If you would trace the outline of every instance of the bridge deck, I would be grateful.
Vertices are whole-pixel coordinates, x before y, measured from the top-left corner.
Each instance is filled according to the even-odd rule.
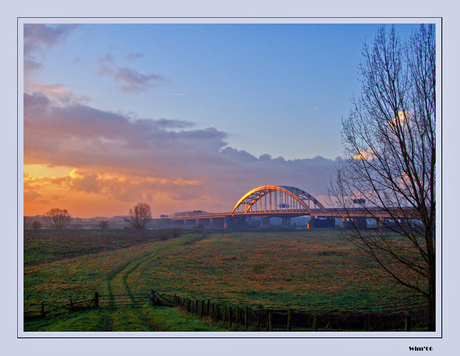
[[[219,219],[237,217],[295,217],[300,216],[323,217],[338,218],[351,217],[382,218],[387,218],[396,216],[410,218],[416,218],[417,216],[416,212],[411,208],[403,209],[399,208],[395,208],[390,211],[376,208],[374,209],[354,208],[350,209],[334,209],[314,209],[310,212],[304,210],[292,211],[263,211],[240,213],[233,213],[229,212],[225,213],[216,213],[192,215],[170,217],[164,218],[170,220]]]

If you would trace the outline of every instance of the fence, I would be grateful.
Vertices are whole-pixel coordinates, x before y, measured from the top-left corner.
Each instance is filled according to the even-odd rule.
[[[188,313],[207,319],[213,322],[221,322],[227,325],[229,330],[240,329],[255,331],[297,331],[340,330],[377,331],[400,330],[409,331],[414,327],[419,328],[426,327],[427,313],[424,309],[408,311],[364,313],[352,312],[344,313],[322,312],[317,313],[294,310],[273,310],[260,308],[256,309],[245,306],[231,305],[213,302],[209,300],[195,299],[163,294],[151,290],[151,293],[135,294],[102,295],[96,292],[93,298],[84,300],[75,300],[71,299],[65,303],[42,303],[24,313],[24,321],[65,312],[71,312],[95,308],[117,308],[121,306],[140,307],[159,305],[180,308]],[[30,304],[29,308],[35,306]]]
[[[39,304],[29,304],[28,306],[29,310],[24,310],[24,320],[27,321],[33,319],[44,317],[48,315],[54,315],[63,313],[69,311],[75,311],[98,307],[99,297],[96,292],[94,298],[85,300],[79,300],[71,299],[67,302],[62,303],[58,302],[43,302]]]
[[[426,319],[426,310],[420,310],[409,312],[379,313],[361,313],[355,312],[343,313],[321,312],[315,313],[292,310],[282,310],[254,309],[247,306],[232,306],[198,299],[182,298],[174,296],[174,305],[181,308],[187,312],[198,316],[208,318],[214,322],[222,322],[227,324],[229,329],[241,327],[245,330],[268,331],[278,331],[309,330],[313,331],[324,330],[358,330],[367,331],[400,330],[410,331],[414,327],[423,327]]]

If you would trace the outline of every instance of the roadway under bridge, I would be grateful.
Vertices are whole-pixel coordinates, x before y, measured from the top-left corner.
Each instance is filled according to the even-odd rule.
[[[260,227],[269,227],[273,218],[281,222],[281,226],[291,226],[291,219],[304,216],[310,217],[307,227],[312,228],[336,227],[336,219],[341,219],[342,226],[346,228],[353,224],[364,228],[369,226],[369,220],[373,220],[376,227],[384,225],[389,219],[399,216],[403,219],[411,219],[416,218],[416,214],[410,209],[394,209],[390,211],[378,208],[372,209],[361,207],[347,209],[325,208],[315,197],[303,190],[289,186],[266,185],[255,188],[243,195],[230,212],[224,213],[209,213],[201,212],[185,213],[181,216],[167,217],[163,218],[162,225],[191,227],[200,226],[215,228],[241,228],[253,226],[255,220]]]

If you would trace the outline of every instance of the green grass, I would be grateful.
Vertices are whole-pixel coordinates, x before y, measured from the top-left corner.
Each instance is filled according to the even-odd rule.
[[[207,300],[224,304],[274,309],[294,309],[309,312],[374,312],[399,310],[405,306],[411,294],[383,277],[380,269],[346,241],[341,239],[337,231],[321,229],[298,231],[235,231],[225,232],[191,231],[180,237],[163,241],[155,238],[155,231],[137,236],[122,231],[66,232],[65,236],[55,233],[25,231],[25,261],[29,261],[24,270],[24,310],[37,310],[43,300],[49,310],[53,303],[66,303],[71,299],[90,299],[96,292],[109,297],[110,306],[118,308],[111,310],[105,309],[60,315],[26,323],[26,330],[73,331],[96,331],[207,330],[216,326],[171,308],[134,309],[118,305],[114,295],[124,294],[132,297],[136,294],[148,295],[151,289],[167,294]],[[123,242],[123,233],[128,234]]]
[[[211,323],[205,320],[203,320],[195,316],[188,315],[181,311],[175,308],[165,307],[154,307],[146,310],[146,315],[153,323],[157,325],[159,330],[164,331],[229,331],[222,323]]]
[[[46,317],[42,319],[37,319],[33,321],[26,322],[25,325],[24,331],[51,331],[56,332],[79,331],[110,331],[112,330],[110,313],[106,311],[94,310],[88,311],[74,313],[62,314],[62,315]]]
[[[221,323],[213,323],[207,320],[203,320],[195,316],[186,314],[178,309],[169,307],[158,307],[151,307],[139,308],[125,307],[114,310],[106,309],[97,309],[70,313],[47,317],[26,322],[24,331],[76,332],[101,331],[123,332],[176,331],[227,331],[228,329]]]
[[[119,249],[160,240],[159,231],[147,230],[143,231],[114,229],[102,230],[60,230],[43,229],[41,230],[25,230],[24,237],[24,265],[29,266],[56,261],[68,258],[108,251],[113,251]]]

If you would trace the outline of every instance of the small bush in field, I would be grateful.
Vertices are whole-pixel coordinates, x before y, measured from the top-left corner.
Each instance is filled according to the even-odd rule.
[[[183,232],[184,231],[180,228],[176,228],[172,229],[172,236],[173,238],[177,238],[181,236],[182,236]]]
[[[177,238],[181,236],[182,236],[183,230],[180,228],[175,228],[171,229],[162,229],[158,230],[158,236],[161,241],[162,241],[173,238]]]
[[[37,221],[33,221],[31,224],[32,229],[37,230],[39,230],[42,226],[41,222]]]
[[[168,229],[161,229],[158,231],[158,235],[159,239],[163,241],[168,239],[169,237],[169,233]]]
[[[98,220],[98,225],[100,229],[105,230],[107,229],[109,224],[107,220],[100,220],[99,222]]]

